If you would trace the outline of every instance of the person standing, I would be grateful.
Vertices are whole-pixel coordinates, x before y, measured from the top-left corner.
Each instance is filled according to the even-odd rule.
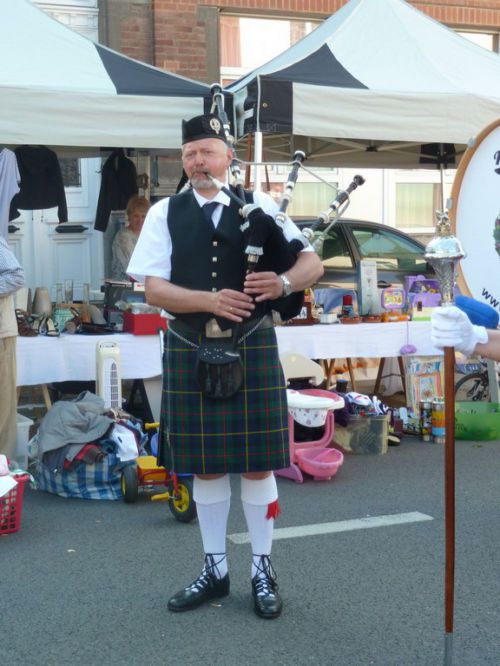
[[[113,239],[112,248],[112,260],[111,277],[117,279],[123,280],[127,278],[126,270],[132,254],[142,229],[146,215],[150,207],[150,202],[144,197],[134,196],[129,199],[126,211],[127,225],[118,231]]]
[[[16,339],[18,330],[12,294],[24,285],[25,281],[24,272],[7,243],[0,235],[0,377],[0,451],[10,459],[15,459],[17,431],[16,352]]]
[[[274,520],[279,512],[277,485],[272,470],[289,466],[289,447],[285,382],[280,364],[271,311],[279,298],[304,289],[315,283],[323,273],[321,261],[310,247],[300,253],[294,266],[281,275],[271,271],[247,273],[239,207],[225,194],[215,188],[210,176],[226,183],[231,156],[220,121],[215,115],[207,114],[182,122],[182,164],[191,184],[190,189],[158,202],[150,209],[127,272],[140,281],[144,279],[147,303],[163,308],[172,315],[165,339],[161,439],[158,461],[174,472],[195,474],[193,492],[205,554],[205,561],[201,574],[189,585],[173,596],[168,603],[169,610],[175,612],[190,610],[213,598],[221,598],[229,594],[229,577],[226,556],[226,529],[230,503],[230,474],[241,474],[241,496],[252,547],[251,587],[255,613],[260,617],[270,619],[280,616],[282,603],[270,558]],[[243,382],[236,394],[217,400],[206,396],[197,381],[198,348],[204,339],[216,338],[221,344],[232,337],[235,325],[239,325],[238,349],[243,365]],[[259,208],[252,214],[264,220],[279,209],[269,195],[255,192],[252,199]],[[284,231],[287,240],[300,236],[298,228],[287,218]]]

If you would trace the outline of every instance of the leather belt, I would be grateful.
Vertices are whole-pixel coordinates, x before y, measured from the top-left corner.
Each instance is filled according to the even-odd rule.
[[[177,319],[169,321],[169,328],[175,333],[179,335],[186,336],[192,341],[198,341],[198,336],[203,332],[207,338],[230,338],[233,334],[235,326],[231,327],[223,331],[220,327],[215,318],[211,318],[204,326],[204,331],[200,331],[185,323]],[[273,318],[269,313],[260,317],[246,320],[239,325],[239,336],[246,337],[251,331],[264,329],[274,327]]]

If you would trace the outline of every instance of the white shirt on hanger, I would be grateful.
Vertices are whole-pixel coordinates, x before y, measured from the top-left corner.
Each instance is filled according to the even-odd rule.
[[[8,235],[9,210],[11,201],[14,195],[19,191],[20,175],[17,163],[16,155],[13,151],[4,148],[0,153],[0,235],[7,239]]]

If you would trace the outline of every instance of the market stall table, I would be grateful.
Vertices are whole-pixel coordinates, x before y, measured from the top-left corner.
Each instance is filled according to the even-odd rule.
[[[97,335],[63,334],[58,337],[39,336],[35,337],[17,337],[17,386],[45,384],[55,382],[96,380],[96,349],[99,341],[116,342],[120,348],[121,375],[123,379],[149,378],[161,375],[161,364],[160,343],[158,335],[144,336],[136,336],[126,333],[108,335]]]
[[[430,322],[410,322],[342,324],[301,326],[285,326],[277,328],[280,353],[299,352],[313,359],[323,360],[328,381],[332,372],[335,359],[343,358],[347,359],[350,372],[352,389],[357,389],[350,359],[355,358],[381,358],[376,384],[377,392],[379,387],[386,358],[398,358],[403,387],[405,390],[403,366],[401,358],[401,347],[412,344],[416,349],[415,356],[431,356],[443,353],[433,347],[430,337]]]
[[[49,337],[45,336],[17,338],[17,387],[41,385],[45,404],[48,410],[51,404],[46,385],[54,382],[77,381],[94,381],[96,377],[96,351],[98,342],[102,341],[118,343],[120,350],[121,379],[142,379],[154,418],[158,419],[161,393],[161,383],[158,378],[161,373],[161,361],[160,342],[157,335],[145,336],[136,336],[126,333],[110,335],[96,335],[64,334],[58,337]]]
[[[371,358],[396,357],[400,355],[400,350],[404,345],[413,344],[416,348],[415,355],[422,356],[439,355],[443,353],[432,346],[430,338],[430,322],[393,322],[387,323],[352,324],[348,325],[342,324],[302,326],[282,326],[276,328],[280,353],[298,351],[314,359],[365,357]]]
[[[159,406],[161,365],[160,342],[157,335],[139,336],[124,333],[104,336],[74,335],[64,334],[57,338],[41,336],[32,338],[17,337],[17,383],[19,387],[31,385],[44,385],[54,382],[96,380],[96,344],[103,340],[116,342],[120,348],[121,370],[122,379],[140,379],[144,381],[155,419],[159,413]],[[433,356],[441,353],[430,344],[430,322],[395,322],[380,324],[289,326],[280,326],[276,328],[280,353],[299,352],[314,359],[351,358],[357,357],[380,358],[399,357],[402,346],[410,344],[415,345],[417,356]]]

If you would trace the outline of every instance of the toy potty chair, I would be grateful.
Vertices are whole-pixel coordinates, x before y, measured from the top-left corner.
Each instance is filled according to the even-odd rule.
[[[290,458],[291,462],[290,467],[275,471],[275,475],[286,477],[300,483],[304,481],[303,472],[310,474],[316,480],[330,480],[342,464],[344,458],[342,452],[328,447],[333,438],[334,430],[334,410],[344,407],[344,400],[334,392],[316,388],[299,390],[287,389],[288,417],[290,444]],[[316,386],[324,380],[324,372],[319,364],[299,354],[285,354],[280,357],[287,383],[292,379],[308,379],[312,387]],[[306,441],[295,441],[295,422],[309,428],[324,426],[323,435],[318,439]]]

